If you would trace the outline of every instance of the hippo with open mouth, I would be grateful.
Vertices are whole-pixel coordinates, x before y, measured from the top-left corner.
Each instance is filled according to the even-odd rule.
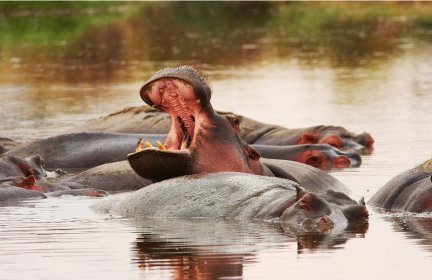
[[[129,155],[128,159],[131,166],[140,176],[158,181],[182,175],[228,171],[233,171],[263,175],[272,175],[271,171],[265,166],[259,162],[260,154],[239,137],[239,125],[235,118],[231,119],[221,116],[214,111],[210,102],[211,94],[211,89],[204,77],[196,70],[189,66],[181,66],[177,68],[167,68],[156,73],[145,83],[140,92],[141,97],[146,103],[169,113],[172,121],[171,128],[164,143],[157,148],[150,147]]]

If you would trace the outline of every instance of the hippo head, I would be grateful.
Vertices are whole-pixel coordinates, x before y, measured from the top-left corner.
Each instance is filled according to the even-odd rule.
[[[43,158],[38,154],[23,159],[13,156],[9,156],[9,160],[13,162],[19,169],[25,177],[32,175],[38,180],[42,178],[46,175],[46,173],[44,169],[45,167],[45,163]]]
[[[297,231],[304,232],[317,232],[322,233],[339,231],[350,228],[367,225],[368,213],[363,199],[358,203],[353,200],[343,193],[329,190],[323,193],[316,193],[308,192],[299,186],[296,186],[296,202],[286,209],[280,217],[282,223]]]
[[[160,144],[158,148],[150,147],[129,155],[128,159],[131,166],[140,176],[156,181],[189,174],[218,172],[223,171],[234,171],[257,174],[265,174],[266,170],[259,161],[260,155],[241,139],[238,132],[239,124],[234,118],[220,116],[214,111],[210,102],[211,96],[211,89],[205,78],[196,70],[189,66],[182,66],[175,68],[166,68],[154,74],[144,85],[140,91],[141,98],[148,104],[169,113],[172,120],[171,128],[164,143]]]

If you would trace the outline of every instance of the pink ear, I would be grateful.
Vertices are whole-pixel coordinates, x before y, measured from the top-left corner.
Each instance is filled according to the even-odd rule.
[[[296,191],[296,201],[297,201],[304,196],[307,192],[304,188],[299,185],[295,185]]]

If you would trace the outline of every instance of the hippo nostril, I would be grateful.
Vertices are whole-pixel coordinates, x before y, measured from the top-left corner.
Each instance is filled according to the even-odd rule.
[[[366,147],[371,147],[374,143],[375,142],[373,138],[369,133],[365,132],[361,135],[359,142],[361,144]]]
[[[304,152],[299,153],[295,158],[296,161],[321,169],[327,169],[328,167],[328,158],[326,154],[321,151],[315,149],[311,149]]]
[[[339,156],[335,158],[334,159],[333,161],[334,167],[338,168],[342,168],[349,167],[351,166],[351,162],[349,158],[345,156]]]

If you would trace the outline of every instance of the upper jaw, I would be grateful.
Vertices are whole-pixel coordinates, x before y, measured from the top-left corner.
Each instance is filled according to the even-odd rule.
[[[183,66],[175,68],[167,68],[156,73],[147,81],[141,89],[140,94],[143,100],[150,105],[156,107],[169,113],[172,119],[172,125],[164,145],[165,150],[174,151],[189,149],[193,142],[197,133],[197,123],[202,112],[206,110],[211,110],[210,100],[211,94],[210,88],[205,80],[194,68],[187,66]]]
[[[180,66],[173,68],[166,68],[161,70],[157,72],[145,82],[140,91],[140,95],[143,100],[149,105],[154,106],[154,100],[149,99],[148,92],[149,88],[151,88],[153,83],[158,80],[167,78],[168,79],[176,79],[181,80],[187,83],[192,86],[195,90],[198,98],[202,106],[206,106],[210,103],[211,95],[211,91],[210,86],[204,76],[200,74],[197,70],[190,66]]]

